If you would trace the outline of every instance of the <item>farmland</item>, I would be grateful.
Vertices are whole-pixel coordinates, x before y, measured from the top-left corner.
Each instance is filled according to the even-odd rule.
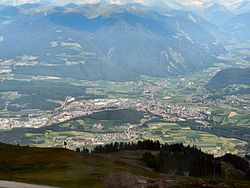
[[[186,145],[195,145],[206,152],[220,155],[228,152],[243,155],[249,151],[250,137],[243,133],[249,130],[250,121],[248,109],[250,98],[247,94],[239,97],[229,96],[220,100],[221,93],[213,93],[206,91],[205,86],[215,73],[224,68],[230,67],[228,64],[218,64],[206,70],[177,77],[159,78],[144,76],[136,80],[127,82],[93,81],[79,80],[71,78],[23,75],[19,74],[2,73],[0,95],[0,116],[4,129],[0,131],[0,138],[2,142],[43,147],[63,147],[63,142],[67,140],[69,148],[74,149],[78,147],[87,147],[91,148],[96,145],[117,141],[131,142],[143,139],[152,139],[170,143],[182,142]],[[183,119],[194,119],[192,123],[185,126],[182,123]],[[195,118],[201,119],[205,126],[195,122]],[[168,108],[168,113],[163,112]]]
[[[185,127],[175,123],[153,122],[155,123],[152,123],[148,124],[149,129],[148,134],[144,137],[147,139],[151,138],[152,139],[157,140],[171,144],[176,143],[182,143],[185,145],[194,145],[201,149],[205,152],[220,155],[226,154],[224,153],[228,152],[238,154],[238,152],[237,148],[243,147],[248,144],[247,143],[238,139],[231,138],[219,137],[209,133],[201,131],[197,131],[193,130],[189,127]]]

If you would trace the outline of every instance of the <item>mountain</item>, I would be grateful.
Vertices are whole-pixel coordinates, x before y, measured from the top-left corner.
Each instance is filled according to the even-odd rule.
[[[52,4],[57,5],[65,5],[70,3],[81,4],[91,4],[102,3],[115,4],[122,5],[120,4],[134,3],[138,3],[151,6],[157,4],[163,6],[167,5],[172,8],[188,7],[199,8],[203,8],[209,6],[213,4],[219,4],[231,10],[235,10],[246,7],[249,2],[249,0],[192,0],[194,1],[186,0],[17,0],[0,0],[0,4],[9,5],[20,5],[30,3]]]
[[[229,68],[231,69],[226,69],[222,70],[215,75],[209,82],[207,86],[208,89],[211,89],[224,88],[231,85],[236,84],[250,84],[250,68]]]
[[[233,10],[236,14],[241,14],[245,13],[250,12],[250,1],[248,0],[247,1],[243,1],[238,4],[237,5]]]
[[[235,38],[241,41],[249,41],[250,39],[250,32],[249,34],[250,26],[250,21],[249,23],[250,17],[250,13],[243,13],[245,14],[241,14],[234,17],[228,22],[223,26],[224,30],[225,30],[231,35]]]
[[[203,10],[203,14],[204,18],[206,18],[209,22],[213,23],[218,26],[222,26],[223,25],[234,17],[234,15],[230,10],[223,6],[218,4],[213,4],[213,5],[208,7]]]
[[[20,6],[22,9],[28,10],[37,8],[41,6],[41,4],[37,3],[27,3]]]
[[[1,17],[14,16],[18,16],[20,13],[20,9],[18,7],[8,6],[4,6],[0,7],[0,15]]]
[[[6,13],[6,6],[0,10],[0,14],[3,20],[1,25],[0,36],[4,39],[0,44],[0,53],[1,57],[10,59],[17,58],[16,61],[20,61],[20,57],[26,55],[36,57],[37,61],[34,65],[22,65],[18,64],[13,66],[13,72],[17,74],[45,75],[92,80],[107,80],[120,81],[136,79],[138,76],[143,75],[164,77],[188,73],[194,71],[211,66],[212,64],[221,62],[215,56],[224,51],[223,47],[217,44],[212,32],[219,29],[205,20],[201,17],[189,12],[177,10],[169,10],[167,15],[159,11],[157,12],[142,5],[137,4],[119,5],[104,5],[100,4],[82,5],[71,4],[62,7],[54,6],[33,6],[10,7],[14,10],[7,11],[8,15]]]

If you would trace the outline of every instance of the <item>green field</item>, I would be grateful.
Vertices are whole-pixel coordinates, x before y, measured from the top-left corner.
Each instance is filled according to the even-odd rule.
[[[149,129],[148,133],[145,137],[145,139],[149,139],[158,140],[163,143],[167,143],[171,144],[176,143],[182,143],[185,145],[189,145],[193,146],[194,145],[201,149],[202,151],[206,152],[210,152],[214,150],[219,151],[214,154],[218,156],[228,152],[235,154],[239,154],[239,148],[244,148],[247,144],[247,142],[238,139],[221,137],[205,132],[192,130],[190,127],[185,127],[178,125],[180,124],[173,123],[155,122],[153,123],[148,124]]]

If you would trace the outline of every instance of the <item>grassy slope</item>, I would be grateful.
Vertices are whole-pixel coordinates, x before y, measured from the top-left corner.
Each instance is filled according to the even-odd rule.
[[[20,147],[3,144],[0,144],[0,179],[14,180],[39,184],[45,184],[66,187],[103,187],[102,181],[98,178],[114,171],[123,171],[132,172],[136,174],[153,176],[154,174],[141,168],[135,167],[122,162],[115,158],[108,155],[101,155],[83,154],[63,149],[41,148]]]
[[[0,144],[0,179],[8,180],[12,180],[31,183],[42,184],[73,188],[80,187],[105,187],[100,178],[114,172],[127,172],[135,175],[144,176],[152,178],[163,178],[163,176],[148,169],[144,165],[140,160],[143,151],[128,151],[107,155],[87,154],[83,154],[63,149],[43,148],[36,148],[13,146],[5,144]],[[188,187],[205,183],[212,184],[218,184],[218,182],[213,182],[210,178],[204,179],[177,177],[171,177],[175,183],[172,186],[182,187],[182,185],[189,185]],[[229,182],[229,180],[221,180],[230,185],[246,185],[250,182],[238,181],[240,182]]]

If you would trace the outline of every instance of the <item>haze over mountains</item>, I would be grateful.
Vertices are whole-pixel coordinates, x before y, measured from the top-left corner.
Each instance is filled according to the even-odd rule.
[[[249,10],[249,1],[250,0],[191,0],[193,1],[185,0],[0,0],[0,4],[13,5],[19,5],[27,3],[47,3],[64,5],[70,3],[84,4],[88,3],[93,4],[103,2],[101,3],[119,4],[136,3],[140,3],[146,5],[154,5],[158,4],[171,6],[171,8],[189,7],[193,7],[200,8],[207,7],[216,4],[222,5],[232,11],[242,11],[247,9]]]
[[[72,77],[77,79],[122,81],[134,79],[142,75],[165,77],[193,72],[224,61],[217,58],[218,54],[226,52],[221,42],[227,38],[249,41],[249,13],[236,15],[226,7],[222,5],[216,4],[207,5],[208,1],[193,1],[190,5],[186,1],[139,1],[143,4],[133,3],[138,1],[102,1],[98,3],[94,1],[70,1],[81,4],[69,3],[69,1],[60,1],[60,6],[54,1],[7,1],[2,1],[1,4],[22,4],[19,6],[12,6],[4,5],[0,7],[1,28],[0,33],[0,54],[3,59],[21,58],[25,55],[34,59],[33,63],[21,64],[15,64],[12,68],[13,73],[66,77]],[[203,10],[194,8],[194,4],[197,8],[204,4]],[[28,2],[39,2],[32,4],[24,4]],[[83,2],[98,4],[82,4]],[[61,6],[62,2],[66,4]]]

